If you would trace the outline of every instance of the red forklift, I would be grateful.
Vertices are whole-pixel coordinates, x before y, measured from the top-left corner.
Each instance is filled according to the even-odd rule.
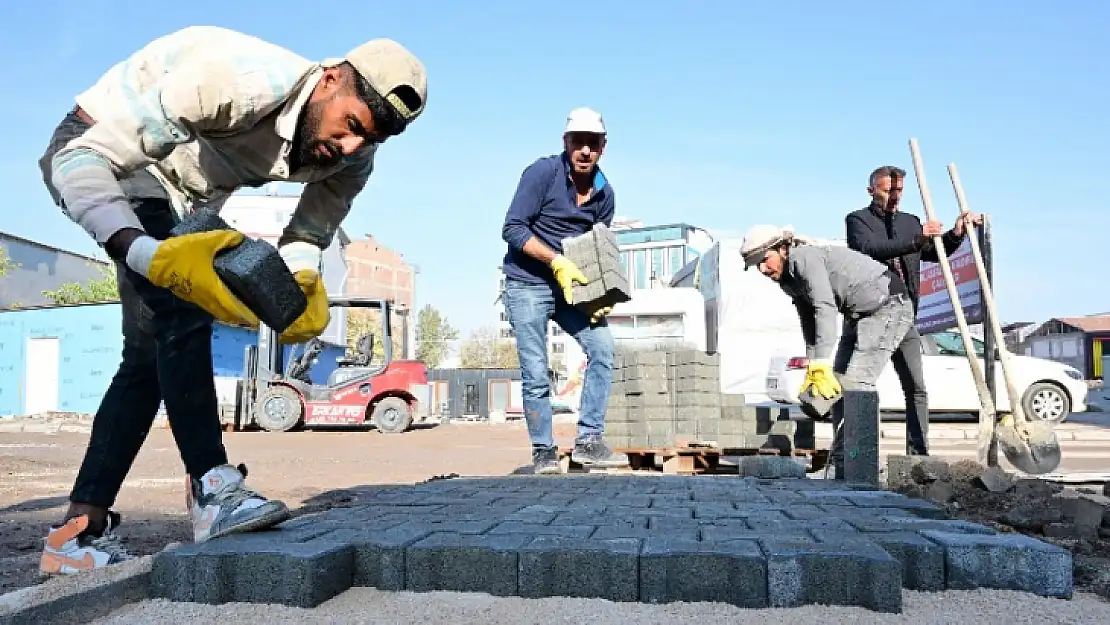
[[[301,354],[291,358],[287,368],[283,365],[283,350],[273,329],[263,326],[259,329],[257,345],[246,347],[243,379],[237,384],[235,419],[237,429],[252,424],[271,432],[283,432],[306,427],[331,426],[372,426],[384,433],[395,434],[405,432],[428,411],[418,399],[427,393],[427,371],[423,362],[412,360],[394,360],[391,326],[392,303],[386,300],[343,297],[329,298],[331,308],[380,310],[382,322],[379,338],[384,356],[380,362],[373,362],[375,335],[371,332],[358,337],[354,354],[336,358],[336,366],[323,385],[311,380],[309,372],[322,350],[321,341],[313,339],[306,343]]]

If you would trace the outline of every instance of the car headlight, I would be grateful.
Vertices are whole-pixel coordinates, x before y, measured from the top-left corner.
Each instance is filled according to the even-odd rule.
[[[1064,371],[1068,377],[1078,381],[1083,379],[1083,376],[1081,372],[1075,368],[1067,367]]]

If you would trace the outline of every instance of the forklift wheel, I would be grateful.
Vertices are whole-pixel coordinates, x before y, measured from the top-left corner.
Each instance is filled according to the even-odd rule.
[[[301,424],[304,410],[300,395],[289,387],[281,386],[272,386],[259,396],[255,404],[255,421],[262,428],[271,432],[285,432]]]
[[[405,432],[412,425],[412,417],[410,408],[406,400],[396,397],[388,397],[381,400],[374,408],[371,419],[372,424],[381,432],[389,434],[397,434]]]

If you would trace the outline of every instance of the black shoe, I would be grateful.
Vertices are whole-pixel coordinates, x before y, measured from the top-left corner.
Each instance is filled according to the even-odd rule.
[[[559,461],[557,448],[553,447],[547,448],[537,447],[533,449],[532,458],[534,473],[538,475],[545,474],[556,474],[563,473]]]
[[[594,436],[577,441],[572,453],[571,460],[578,464],[602,467],[625,467],[630,465],[626,454],[613,452],[606,444],[601,436]]]

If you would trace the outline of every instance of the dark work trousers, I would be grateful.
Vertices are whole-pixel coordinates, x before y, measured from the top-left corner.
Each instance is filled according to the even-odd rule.
[[[928,434],[929,424],[928,401],[923,372],[923,340],[914,324],[891,355],[890,361],[898,377],[905,397],[906,413],[906,455],[928,455]],[[842,339],[835,357],[834,370],[841,374],[845,369],[852,354],[851,346],[854,340],[855,328],[845,320],[842,330]],[[833,409],[832,418],[834,430],[839,426],[839,412]],[[837,453],[838,449],[831,452],[830,461],[842,462],[842,457]],[[838,441],[834,441],[834,446],[839,448]],[[848,340],[843,339],[847,334]]]
[[[121,362],[95,415],[88,447],[69,499],[73,502],[109,508],[113,503],[150,429],[160,405],[164,401],[170,425],[187,472],[197,478],[216,466],[228,463],[219,421],[211,348],[213,318],[206,311],[154,285],[128,267],[116,263],[122,315],[123,350]],[[157,239],[166,239],[176,219],[164,191],[150,173],[140,171],[121,179],[121,185],[146,232]],[[72,112],[58,126],[40,163],[47,188],[64,211],[63,201],[51,183],[50,164],[55,153],[89,127]]]

